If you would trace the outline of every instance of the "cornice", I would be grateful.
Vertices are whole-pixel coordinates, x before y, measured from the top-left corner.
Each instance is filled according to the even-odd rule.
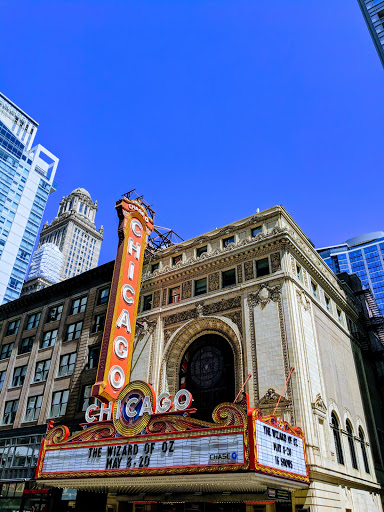
[[[55,217],[50,224],[45,224],[42,229],[40,236],[44,236],[48,234],[52,231],[57,229],[72,222],[75,224],[79,225],[84,229],[90,230],[95,237],[103,241],[103,236],[96,227],[95,223],[84,217],[78,214],[76,211],[72,210],[73,211],[63,213],[62,215]]]

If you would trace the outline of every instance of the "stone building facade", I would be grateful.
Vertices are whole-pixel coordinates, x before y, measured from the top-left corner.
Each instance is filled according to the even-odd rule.
[[[206,418],[218,401],[233,401],[249,374],[253,376],[246,384],[251,406],[260,408],[264,415],[272,414],[292,367],[293,372],[276,414],[302,429],[305,435],[311,484],[298,489],[282,479],[281,486],[292,492],[289,509],[267,500],[263,503],[236,505],[236,510],[273,512],[283,510],[308,510],[315,512],[330,510],[362,512],[382,510],[380,496],[383,461],[375,428],[367,428],[375,424],[364,365],[355,366],[362,359],[359,317],[355,299],[342,285],[316,252],[311,242],[282,207],[276,207],[148,256],[143,275],[131,378],[151,383],[157,393],[168,390],[172,395],[186,385],[194,397],[198,416]],[[14,481],[31,476],[26,457],[23,468],[12,465],[11,446],[6,440],[44,434],[46,421],[52,419],[76,431],[83,420],[85,407],[91,403],[90,388],[94,381],[113,267],[112,262],[0,307],[0,379],[2,383],[0,398],[0,445],[5,463],[1,478]],[[235,486],[234,474],[205,475],[207,491],[201,491],[202,475],[140,477],[149,511],[159,495],[194,496],[194,500],[230,501],[231,488]],[[134,505],[127,493],[110,493],[106,498],[110,510],[144,510],[139,492]],[[244,476],[243,484],[235,483],[248,498],[254,488]],[[257,480],[259,492],[269,485]]]

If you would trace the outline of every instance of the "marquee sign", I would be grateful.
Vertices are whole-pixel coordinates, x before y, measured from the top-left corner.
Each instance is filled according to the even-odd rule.
[[[248,428],[247,407],[242,404],[223,403],[215,408],[212,415],[213,423],[192,418],[188,415],[196,410],[187,408],[191,404],[192,397],[188,391],[181,389],[180,398],[173,398],[182,409],[169,411],[170,396],[151,401],[150,388],[148,384],[137,381],[129,384],[124,390],[125,394],[120,401],[120,405],[114,404],[115,410],[111,412],[112,419],[83,425],[84,430],[69,437],[68,427],[58,426],[49,431],[43,441],[36,474],[36,478],[42,480],[108,476],[181,473],[244,470],[249,469]],[[128,422],[127,431],[132,435],[118,435],[122,431],[121,420]],[[147,402],[146,397],[149,398],[150,410],[140,413]],[[157,406],[164,407],[165,412],[153,412]],[[96,412],[88,412],[89,417]],[[187,398],[183,401],[182,394]]]
[[[131,366],[137,312],[143,262],[145,249],[149,235],[153,229],[153,220],[139,200],[129,200],[125,197],[116,203],[116,207],[119,219],[119,242],[109,300],[96,381],[92,389],[92,396],[99,398],[102,402],[115,401],[123,388],[129,381]]]
[[[309,482],[304,436],[300,428],[296,427],[292,427],[286,422],[273,416],[262,418],[261,413],[259,409],[255,409],[252,415],[252,419],[254,435],[253,440],[255,470],[274,475],[287,477],[299,481]]]

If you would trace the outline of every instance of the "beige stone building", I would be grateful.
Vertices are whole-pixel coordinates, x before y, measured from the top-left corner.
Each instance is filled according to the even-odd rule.
[[[285,510],[376,512],[382,510],[380,497],[383,468],[382,454],[375,427],[360,347],[362,334],[355,302],[317,253],[311,242],[282,207],[275,207],[193,239],[158,251],[148,258],[144,269],[131,378],[151,383],[157,393],[168,390],[172,395],[183,386],[192,392],[198,418],[209,419],[212,410],[219,402],[232,401],[250,373],[252,377],[246,384],[251,406],[260,408],[264,416],[272,413],[292,367],[294,371],[276,413],[293,425],[301,427],[306,439],[310,487],[281,479],[278,487],[291,493],[288,504],[266,499],[268,482],[257,475],[253,480],[245,474],[241,483],[233,474],[169,476],[140,478],[141,490],[117,490],[98,498],[100,510],[106,506],[115,511],[187,510],[181,502],[191,500],[200,502],[208,510],[279,512]],[[94,380],[113,267],[110,263],[0,307],[0,379],[2,386],[0,397],[0,447],[3,457],[2,481],[17,482],[30,477],[35,460],[18,440],[33,435],[36,447],[50,418],[75,430],[83,420],[86,407],[91,403],[90,388]],[[16,453],[24,453],[23,466],[15,466]]]

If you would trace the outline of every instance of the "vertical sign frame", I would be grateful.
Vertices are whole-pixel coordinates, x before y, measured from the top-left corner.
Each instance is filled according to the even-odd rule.
[[[147,244],[148,238],[154,227],[153,217],[140,200],[130,200],[125,197],[116,203],[116,208],[119,220],[118,234],[119,240],[107,311],[96,381],[92,389],[92,395],[104,402],[115,402],[120,392],[130,379],[130,375],[137,313],[139,302],[140,287],[145,248]]]

